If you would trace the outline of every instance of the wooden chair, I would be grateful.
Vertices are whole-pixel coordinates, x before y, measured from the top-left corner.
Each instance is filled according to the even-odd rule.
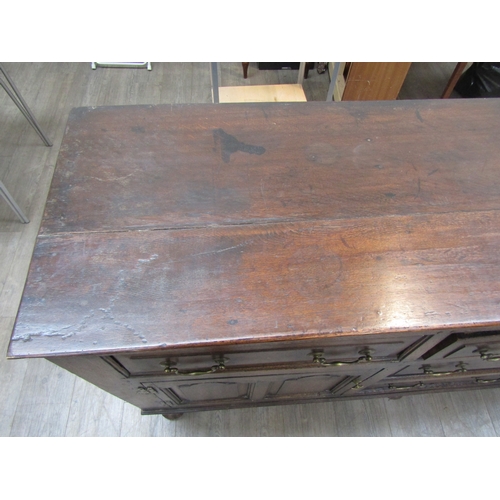
[[[304,77],[305,63],[300,63],[298,80],[297,84],[257,85],[231,86],[224,87],[219,85],[218,68],[218,63],[211,63],[212,89],[212,99],[214,103],[234,103],[257,102],[306,102],[307,100],[302,85]]]
[[[454,89],[454,88],[458,81],[460,77],[463,73],[468,63],[464,62],[459,62],[456,66],[441,96],[444,99],[449,98]]]

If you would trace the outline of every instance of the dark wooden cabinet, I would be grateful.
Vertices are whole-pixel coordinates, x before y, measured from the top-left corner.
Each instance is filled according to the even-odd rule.
[[[500,124],[500,100],[469,100],[221,105],[180,105],[79,108],[71,111],[8,354],[10,358],[43,357],[140,408],[144,414],[176,415],[189,411],[309,402],[500,386],[500,146],[497,137]]]

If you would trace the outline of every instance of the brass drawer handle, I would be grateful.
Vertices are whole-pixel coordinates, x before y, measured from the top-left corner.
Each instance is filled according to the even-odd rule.
[[[357,390],[364,388],[361,382],[362,381],[356,380],[352,382],[353,384],[353,385],[352,389]]]
[[[327,362],[322,351],[313,352],[313,362],[322,366],[339,366],[355,364],[364,362],[368,362],[372,361],[371,351],[368,348],[358,352],[363,355],[357,359],[353,361],[339,361]]]
[[[392,384],[389,384],[388,387],[389,390],[406,390],[418,387],[423,387],[426,385],[421,382],[417,382],[419,383],[413,385],[407,386],[396,386]]]
[[[500,378],[494,379],[480,379],[476,378],[476,383],[483,384],[496,383],[500,382]]]
[[[164,372],[167,374],[172,375],[197,376],[216,373],[225,370],[226,368],[224,360],[219,360],[217,365],[213,365],[213,366],[206,370],[187,372],[183,372],[174,367],[172,368],[168,362],[162,364],[165,366]]]
[[[500,361],[500,355],[490,354],[487,353],[487,349],[479,350],[480,358],[485,361],[496,362]]]
[[[453,374],[458,373],[462,373],[467,372],[467,370],[464,363],[460,362],[455,366],[459,369],[456,370],[444,372],[436,372],[431,369],[430,365],[424,365],[420,368],[424,370],[424,374],[432,376],[444,376]]]

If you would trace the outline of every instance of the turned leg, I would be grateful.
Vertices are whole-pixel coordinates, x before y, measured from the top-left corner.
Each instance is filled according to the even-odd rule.
[[[170,413],[166,414],[162,414],[163,417],[171,421],[179,419],[181,416],[182,418],[183,413]]]

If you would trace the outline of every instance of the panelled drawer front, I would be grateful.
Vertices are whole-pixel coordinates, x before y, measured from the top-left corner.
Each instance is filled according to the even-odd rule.
[[[485,364],[500,367],[500,332],[478,333],[468,335],[462,334],[458,334],[453,337],[454,341],[443,352],[443,358],[456,360],[459,359],[467,359],[468,362],[476,364],[480,366]],[[483,367],[487,369],[488,365]]]
[[[358,395],[385,395],[390,396],[411,393],[425,392],[434,390],[438,391],[443,390],[443,391],[463,389],[470,389],[482,387],[495,387],[500,386],[500,370],[475,370],[471,372],[457,373],[453,373],[449,375],[441,375],[437,377],[430,375],[398,376],[391,376],[366,388],[362,388],[358,391]]]
[[[407,334],[398,336],[377,335],[372,337],[362,336],[339,337],[335,339],[326,339],[324,343],[314,342],[294,342],[294,348],[272,348],[273,344],[253,348],[240,346],[236,353],[234,347],[209,353],[197,352],[176,354],[158,351],[143,355],[116,355],[112,357],[132,376],[137,376],[175,372],[179,374],[194,375],[219,371],[220,368],[226,371],[260,369],[312,368],[321,365],[330,367],[381,361],[396,361],[414,345],[418,345],[428,337],[418,334]]]
[[[271,402],[275,403],[292,401],[322,400],[339,396],[346,387],[359,387],[364,379],[370,376],[372,372],[360,373],[345,368],[333,372],[329,370],[297,370],[292,373],[283,374],[278,372],[271,374],[260,373],[254,376],[242,375],[227,376],[218,374],[196,378],[190,377],[158,377],[138,381],[137,392],[150,396],[146,410],[159,409],[214,409],[220,407],[243,406]]]
[[[468,362],[460,360],[434,360],[436,361],[428,362],[424,361],[411,364],[412,365],[402,366],[401,370],[400,370],[393,375],[397,377],[404,376],[412,376],[441,377],[454,374],[465,373],[474,369],[474,367]]]
[[[440,359],[467,360],[470,364],[479,361],[488,363],[500,363],[500,332],[494,330],[493,332],[455,333],[449,336],[424,356],[424,359]],[[485,363],[478,363],[480,365]]]

